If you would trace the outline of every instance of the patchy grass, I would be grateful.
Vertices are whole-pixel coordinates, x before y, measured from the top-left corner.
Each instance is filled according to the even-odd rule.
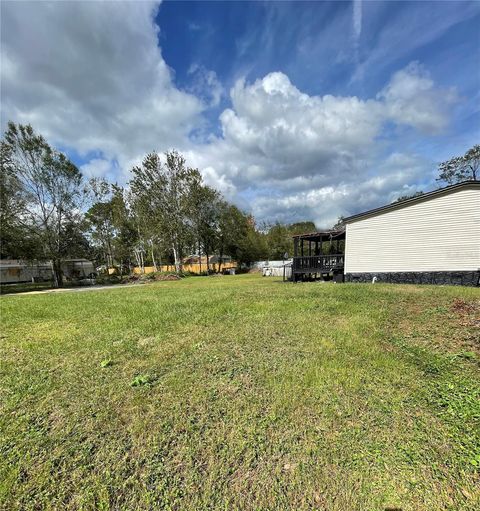
[[[2,315],[0,407],[0,505],[1,509],[128,509],[201,510],[205,509],[306,510],[470,510],[479,509],[480,398],[477,308],[480,290],[467,288],[345,284],[287,284],[253,275],[220,278],[200,278],[110,290],[27,296],[4,296],[0,301]]]

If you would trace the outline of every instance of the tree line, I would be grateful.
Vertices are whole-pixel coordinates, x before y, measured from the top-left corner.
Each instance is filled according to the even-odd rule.
[[[277,260],[293,253],[292,235],[317,230],[313,221],[291,224],[257,225],[254,218],[226,200],[219,191],[205,184],[198,169],[189,167],[184,157],[176,151],[167,152],[162,158],[155,151],[147,154],[140,165],[133,167],[130,180],[125,187],[102,179],[86,180],[77,167],[65,154],[53,147],[30,126],[9,122],[1,142],[0,153],[0,186],[1,258],[51,261],[56,286],[62,285],[62,261],[71,258],[85,257],[106,268],[116,267],[128,271],[134,266],[142,267],[172,264],[180,272],[185,257],[193,254],[206,256],[205,272],[210,272],[210,256],[217,255],[220,268],[225,256],[244,264],[259,260]],[[476,145],[464,155],[441,163],[439,167],[439,180],[448,184],[478,178],[480,162],[480,145]],[[342,227],[341,217],[334,228]]]
[[[116,267],[121,271],[128,271],[134,266],[142,267],[172,264],[180,272],[185,257],[193,254],[205,256],[205,271],[210,272],[210,256],[218,255],[219,271],[224,257],[229,257],[241,264],[264,259],[280,259],[287,253],[292,254],[292,234],[316,230],[312,221],[289,225],[257,225],[254,218],[226,200],[219,191],[205,184],[198,169],[188,166],[183,156],[175,151],[167,152],[163,158],[155,152],[147,154],[140,165],[133,167],[131,179],[125,187],[102,179],[86,179],[68,157],[53,147],[29,125],[14,124],[10,122],[1,142],[0,155],[1,168],[0,185],[1,258],[51,261],[56,287],[62,284],[62,261],[71,258],[85,257],[106,268]]]

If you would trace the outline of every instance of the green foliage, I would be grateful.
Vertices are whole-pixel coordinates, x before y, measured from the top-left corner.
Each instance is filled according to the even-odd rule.
[[[80,209],[83,197],[82,176],[77,167],[62,153],[52,148],[42,136],[37,134],[30,125],[19,125],[9,122],[1,144],[1,179],[2,195],[13,193],[12,198],[1,205],[2,216],[7,219],[8,235],[17,239],[20,232],[27,230],[34,242],[35,254],[25,247],[25,254],[19,254],[26,259],[43,256],[43,259],[52,260],[56,285],[62,285],[61,262],[69,252],[70,248],[82,238],[80,225],[81,217]],[[12,224],[12,212],[15,212],[15,219]],[[23,245],[20,244],[15,247],[19,250]]]
[[[111,275],[105,274],[99,274],[95,279],[96,284],[103,285],[107,285],[120,284],[122,281],[120,276],[115,274]]]
[[[111,366],[113,365],[113,361],[110,359],[105,359],[101,361],[100,365],[102,368],[106,368]]]
[[[201,181],[201,176],[198,170],[186,166],[186,161],[180,154],[175,151],[165,153],[165,164],[157,153],[150,153],[144,159],[141,165],[132,169],[133,178],[130,182],[133,207],[139,221],[139,225],[147,237],[154,233],[160,235],[165,245],[171,249],[173,253],[175,264],[179,271],[186,246],[192,241],[192,230],[191,215],[194,209],[192,198],[193,189],[198,186]]]
[[[308,221],[303,221],[305,222],[300,222],[294,223],[288,226],[289,234],[293,235],[314,232],[318,231],[316,226],[315,226],[314,222]]]
[[[471,148],[462,156],[455,157],[443,162],[439,166],[439,174],[438,181],[442,181],[450,185],[461,182],[471,180],[479,180],[480,176],[479,172],[480,166],[480,145],[476,144]]]
[[[395,201],[392,202],[396,203],[401,202],[414,198],[418,197],[423,195],[425,193],[422,191],[418,191],[411,194],[399,196]]]
[[[282,260],[286,252],[291,257],[293,250],[292,234],[290,230],[287,226],[277,223],[270,228],[267,234],[268,254],[268,259],[275,260]]]
[[[97,253],[96,259],[103,263],[109,268],[119,265],[120,270],[125,263],[131,264],[133,248],[138,241],[138,233],[135,227],[133,217],[127,206],[125,199],[125,192],[123,188],[117,185],[112,185],[104,180],[92,179],[89,184],[93,201],[85,216],[87,230]]]
[[[150,385],[154,382],[155,378],[152,376],[148,374],[142,374],[135,376],[131,383],[131,386],[134,387]]]
[[[266,231],[257,229],[254,218],[225,201],[221,194],[203,183],[199,170],[187,166],[185,158],[175,151],[166,152],[163,160],[155,151],[146,155],[141,165],[133,167],[128,195],[122,187],[100,179],[91,179],[88,186],[90,200],[88,208],[82,209],[86,196],[80,172],[64,155],[53,148],[31,127],[9,123],[1,145],[0,208],[2,226],[1,235],[1,257],[52,260],[57,284],[62,283],[61,260],[70,257],[88,257],[109,268],[118,267],[123,272],[134,265],[141,267],[174,262],[180,273],[183,258],[189,254],[205,254],[208,262],[210,255],[227,256],[242,264],[264,259],[281,259],[285,253],[293,254],[292,234],[315,230],[313,222],[302,222],[288,226],[277,223]]]

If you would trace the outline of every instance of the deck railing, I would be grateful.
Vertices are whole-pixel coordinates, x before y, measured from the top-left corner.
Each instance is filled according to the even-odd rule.
[[[298,256],[293,258],[293,271],[299,273],[309,273],[307,272],[315,273],[331,271],[337,269],[342,269],[344,266],[344,254],[328,254],[330,255],[307,256]]]

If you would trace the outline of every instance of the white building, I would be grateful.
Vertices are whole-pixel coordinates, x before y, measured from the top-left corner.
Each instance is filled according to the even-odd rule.
[[[28,262],[19,260],[0,260],[0,283],[3,284],[40,281],[47,281],[53,279],[53,272],[51,263],[43,261]],[[64,277],[70,280],[81,279],[89,276],[95,273],[95,269],[93,263],[85,259],[71,259],[63,261],[61,266]]]
[[[361,213],[345,219],[346,229],[346,238],[344,272],[346,281],[373,281],[396,282],[441,283],[478,285],[480,277],[480,181],[469,181],[421,195],[417,197]]]

